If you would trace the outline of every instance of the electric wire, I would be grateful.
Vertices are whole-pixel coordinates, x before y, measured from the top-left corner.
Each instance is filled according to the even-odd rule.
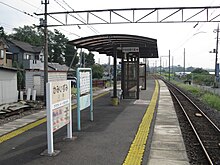
[[[38,19],[38,18],[31,14],[25,11],[23,11],[17,8],[5,3],[1,1],[0,2],[0,3],[15,10],[29,16],[34,18],[37,19]]]
[[[75,33],[62,29],[63,28],[57,28],[59,29],[66,32],[71,35],[76,35],[74,36],[81,37]],[[40,7],[38,7],[24,0],[20,0],[27,4],[37,9],[38,11]],[[63,24],[65,23],[63,23],[59,20],[53,16],[49,14],[48,15],[48,16],[60,23]],[[42,11],[41,8],[40,10]]]
[[[93,27],[91,26],[87,26],[88,28],[97,34],[99,33],[99,31]],[[73,12],[75,10],[64,0],[62,0],[64,4],[68,6]],[[80,14],[77,14],[85,23],[86,21]]]
[[[190,36],[185,38],[187,39],[183,40],[183,42],[179,42],[182,44],[177,44],[180,46],[176,46],[178,47],[174,49],[174,52],[178,50],[192,39],[205,24],[206,23],[200,23],[201,24],[199,28],[192,34],[191,34],[194,30],[196,27],[197,26],[199,25],[199,22],[195,25],[194,26],[192,30],[190,30],[190,32],[185,36]],[[209,17],[213,15],[216,11],[217,10],[213,10],[211,14],[209,14]],[[210,7],[215,1],[217,0],[213,0],[210,4]]]

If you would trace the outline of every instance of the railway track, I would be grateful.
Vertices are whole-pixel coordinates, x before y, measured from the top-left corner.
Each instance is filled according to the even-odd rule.
[[[193,143],[193,147],[197,149],[193,152],[200,152],[197,155],[196,161],[202,164],[219,165],[220,165],[220,129],[194,102],[187,96],[182,91],[172,84],[165,81],[171,93],[178,104],[179,107],[184,115],[189,126],[193,133],[196,138],[190,140],[189,143]],[[189,133],[191,131],[187,132],[189,131],[185,132],[185,133]],[[197,142],[194,141],[197,140]]]

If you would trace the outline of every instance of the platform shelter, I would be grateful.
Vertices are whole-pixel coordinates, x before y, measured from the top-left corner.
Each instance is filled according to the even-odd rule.
[[[112,56],[114,60],[113,77],[113,100],[114,104],[118,105],[117,86],[117,59],[121,59],[120,63],[121,65],[121,88],[123,92],[123,98],[128,99],[139,99],[139,91],[142,89],[146,89],[146,64],[140,64],[140,58],[158,58],[157,40],[151,38],[140,36],[135,35],[119,34],[107,34],[103,35],[98,35],[80,38],[75,40],[69,41],[69,43],[77,47],[75,48],[84,48],[90,51],[95,51],[103,55]]]

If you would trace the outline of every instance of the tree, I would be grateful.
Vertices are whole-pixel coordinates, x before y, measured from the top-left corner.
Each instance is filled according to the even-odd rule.
[[[104,71],[104,67],[98,64],[94,64],[92,67],[92,74],[93,78],[101,79],[103,76]]]
[[[75,58],[72,65],[71,68],[74,68],[79,61],[79,58],[76,53],[76,55],[75,54],[76,52],[77,51],[74,47],[74,46],[68,44],[66,45],[65,54],[65,64],[68,66],[70,66],[72,59]],[[74,58],[74,54],[75,56],[75,57]]]
[[[4,31],[4,28],[0,26],[0,38],[6,38],[7,36]]]
[[[90,52],[88,53],[90,54],[88,54],[84,52],[83,51],[80,55],[82,58],[82,64],[84,61],[84,56],[85,58],[85,66],[88,67],[92,67],[95,63],[94,54]]]
[[[51,62],[56,62],[62,64],[70,64],[72,58],[70,57],[68,58],[69,55],[73,55],[76,50],[75,50],[73,46],[67,46],[68,38],[63,34],[59,31],[55,29],[54,32],[50,31],[48,31],[48,61]],[[33,26],[25,26],[23,27],[15,28],[12,30],[16,32],[12,34],[11,33],[9,37],[20,41],[26,42],[32,45],[37,46],[41,45],[42,47],[44,44],[44,39],[43,28],[39,28],[37,29]],[[78,61],[78,56],[74,61],[74,66]],[[1,33],[1,28],[0,30],[0,35]],[[64,55],[67,53],[67,56]]]
[[[42,29],[37,29],[33,26],[23,26],[25,27],[13,28],[13,31],[15,31],[15,33],[9,35],[9,37],[13,38],[13,39],[29,43],[30,44],[36,46],[43,45],[43,33]]]
[[[24,88],[25,86],[25,72],[23,68],[23,65],[20,64],[15,61],[13,63],[13,67],[17,68],[17,84],[18,90],[20,90]]]
[[[201,68],[197,68],[195,69],[190,73],[203,74],[209,74],[209,72],[208,71]]]
[[[52,41],[51,46],[51,62],[56,62],[62,64],[64,64],[65,61],[64,52],[66,48],[66,43],[67,45],[68,40],[65,36],[65,35],[60,32],[59,31],[55,29],[54,31],[54,35],[51,38]]]

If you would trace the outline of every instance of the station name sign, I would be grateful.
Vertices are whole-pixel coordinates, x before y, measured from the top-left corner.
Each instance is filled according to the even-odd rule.
[[[133,52],[139,52],[139,47],[122,47],[122,52],[126,53]]]

